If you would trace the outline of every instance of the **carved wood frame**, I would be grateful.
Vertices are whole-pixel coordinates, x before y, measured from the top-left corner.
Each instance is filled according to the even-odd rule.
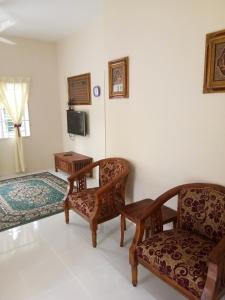
[[[204,83],[203,90],[204,93],[225,92],[225,30],[221,30],[216,32],[210,33],[206,35],[205,58]],[[216,69],[217,71],[217,75],[219,72],[221,79],[215,79]],[[218,52],[217,53],[218,46],[224,44],[223,48],[218,50]]]
[[[91,103],[91,76],[90,72],[85,74],[79,75],[67,78],[68,86],[68,105],[90,105]],[[73,89],[76,84],[78,89]]]
[[[110,61],[108,62],[108,66],[109,86],[109,97],[110,99],[115,98],[128,98],[129,96],[129,59],[128,57],[124,57],[116,60]],[[121,78],[119,78],[120,84],[116,84],[118,85],[118,90],[115,90],[115,85],[116,87],[115,80],[115,75],[113,74],[117,69]]]

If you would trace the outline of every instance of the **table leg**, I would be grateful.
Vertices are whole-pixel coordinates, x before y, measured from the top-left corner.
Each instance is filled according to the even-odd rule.
[[[121,234],[120,247],[123,247],[124,239],[124,231],[126,226],[126,222],[125,217],[122,212],[121,217]]]
[[[55,156],[54,162],[55,160],[55,172],[58,172],[58,161],[56,157]]]

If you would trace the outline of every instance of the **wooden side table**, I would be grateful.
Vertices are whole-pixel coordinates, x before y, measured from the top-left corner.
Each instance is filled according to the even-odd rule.
[[[92,158],[81,154],[70,151],[71,152],[56,153],[54,154],[55,162],[55,171],[58,172],[58,168],[59,169],[67,173],[72,174],[81,169],[92,162]],[[92,176],[92,174],[87,174],[90,176]]]
[[[121,239],[120,244],[121,248],[123,246],[124,238],[124,231],[126,228],[126,218],[135,223],[135,224],[139,221],[143,214],[151,206],[154,201],[155,200],[149,199],[145,199],[140,201],[129,204],[122,210],[121,215]],[[177,221],[177,212],[174,210],[168,207],[163,205],[161,209],[162,211],[162,215],[163,225],[167,224],[172,222],[174,227]],[[147,235],[148,237],[149,232],[151,229],[149,220],[147,219],[145,223],[146,236]]]

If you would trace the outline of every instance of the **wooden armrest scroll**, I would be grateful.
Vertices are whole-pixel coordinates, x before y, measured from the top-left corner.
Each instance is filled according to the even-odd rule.
[[[220,295],[221,290],[223,290],[225,286],[225,237],[223,237],[221,241],[216,245],[210,254],[209,259],[207,277],[201,300],[202,299],[218,299],[213,297],[216,295]]]
[[[87,189],[87,187],[86,176],[84,175],[85,176],[80,177],[82,176],[79,176],[79,179],[76,180],[76,185],[77,191],[81,191]]]
[[[219,294],[221,290],[225,287],[225,238],[224,236],[213,249],[209,256],[209,259],[207,277],[205,287],[203,292],[202,299],[213,299],[213,295],[218,294]]]
[[[135,256],[136,250],[136,248],[138,244],[142,241],[144,233],[145,227],[145,222],[143,221],[138,221],[136,224],[136,229],[134,237],[131,245],[129,251],[129,261],[131,265],[133,265],[135,264],[134,260],[136,260],[136,254]]]

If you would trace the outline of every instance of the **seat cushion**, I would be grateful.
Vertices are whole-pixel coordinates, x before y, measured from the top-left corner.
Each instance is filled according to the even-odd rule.
[[[68,197],[69,207],[78,211],[83,215],[89,218],[90,218],[95,206],[95,194],[98,189],[99,188],[90,188],[92,189],[88,189],[77,192],[74,192]],[[101,206],[98,217],[98,221],[100,222],[108,217],[114,217],[120,214],[121,209],[124,207],[124,201],[120,196],[116,194],[110,193],[110,195],[106,194],[105,193],[102,199]]]
[[[214,242],[202,236],[177,229],[179,230],[170,230],[157,234],[156,234],[139,244],[137,248],[137,256],[152,266],[152,267],[176,282],[176,283],[190,292],[195,296],[200,297],[203,291],[207,275],[208,265],[207,267],[208,257],[215,244]]]
[[[93,189],[88,189],[81,191],[72,193],[69,197],[69,207],[78,210],[80,213],[89,218],[94,208],[95,202],[95,193],[97,189],[98,188],[91,188]]]
[[[194,232],[203,235],[212,240],[216,242],[220,241],[225,234],[225,194],[214,189],[210,188],[186,188],[181,190],[179,194],[179,217],[178,221],[179,227],[185,230]]]

